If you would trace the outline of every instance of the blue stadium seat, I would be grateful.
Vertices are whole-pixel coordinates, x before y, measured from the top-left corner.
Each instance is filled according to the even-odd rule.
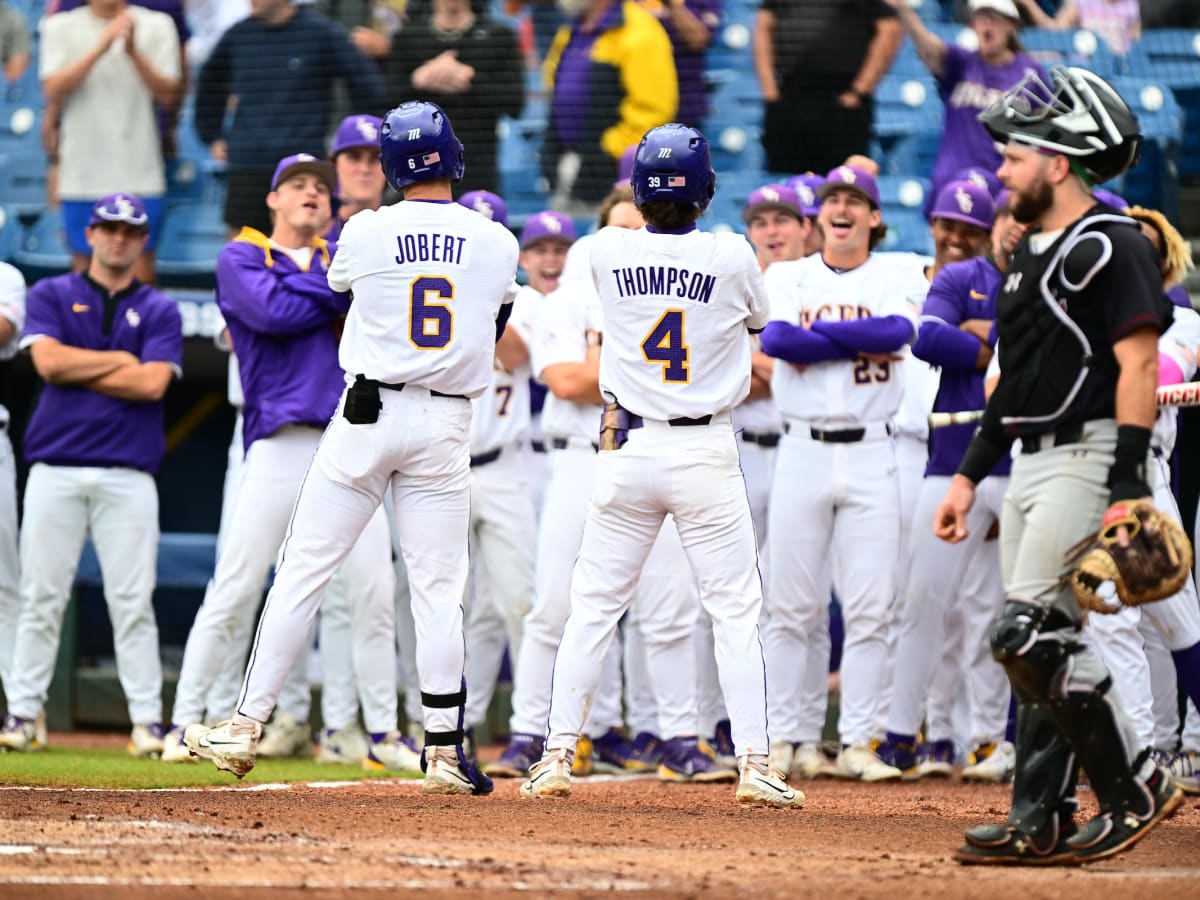
[[[71,261],[71,253],[66,237],[60,209],[45,209],[36,221],[22,236],[12,258],[13,263],[24,272],[28,280],[55,274],[60,274],[69,270]]]
[[[887,251],[910,252],[933,256],[934,247],[929,228],[929,224],[919,210],[895,208],[885,211],[883,218],[888,227],[887,235],[879,249]]]
[[[928,177],[931,173],[942,139],[941,129],[927,130],[899,139],[883,152],[876,159],[880,163],[882,173],[888,175],[900,175],[908,173]]]
[[[1171,220],[1178,221],[1180,196],[1179,187],[1179,159],[1185,139],[1184,129],[1185,115],[1169,86],[1156,80],[1127,77],[1112,77],[1111,82],[1137,116],[1145,139],[1139,163],[1124,175],[1119,185],[1119,193],[1132,203],[1159,209]]]
[[[9,262],[12,258],[20,239],[20,222],[15,212],[0,205],[0,261]]]
[[[938,93],[935,81],[929,75],[908,77],[889,74],[876,87],[872,133],[886,149],[899,139],[940,127],[944,109]]]
[[[211,577],[215,565],[216,535],[199,533],[168,533],[160,534],[156,566],[156,589],[171,588],[190,588],[203,590]],[[90,540],[85,545],[80,560],[75,580],[78,585],[100,586],[102,582],[99,562],[93,545]]]
[[[1102,75],[1110,74],[1111,58],[1102,39],[1089,30],[1058,30],[1042,28],[1026,28],[1021,31],[1020,40],[1027,52],[1047,70],[1054,65],[1070,65],[1088,68]]]
[[[22,100],[10,101],[6,99],[0,101],[0,153],[42,153],[40,129],[42,112],[40,103],[32,104]]]
[[[920,215],[931,185],[927,178],[911,175],[880,175],[877,179],[882,209],[886,212],[884,218],[888,219],[887,213],[893,209],[900,212],[915,211]]]
[[[168,210],[157,244],[156,272],[164,282],[201,286],[208,286],[214,281],[217,255],[227,241],[227,231],[220,206],[215,204],[198,203],[175,206]]]
[[[47,165],[46,158],[39,148],[32,151],[27,149],[14,152],[6,152],[0,148],[0,200],[23,218],[34,219],[47,205],[46,169]]]
[[[1184,113],[1184,134],[1179,162],[1179,173],[1183,178],[1200,177],[1200,30],[1176,29],[1148,30],[1131,50],[1127,58],[1127,72],[1132,76],[1154,80],[1170,88]]]
[[[718,174],[739,169],[760,170],[764,164],[765,154],[761,140],[761,128],[756,125],[747,125],[737,122],[718,122],[713,121],[706,126],[705,133],[709,140],[713,166]]]

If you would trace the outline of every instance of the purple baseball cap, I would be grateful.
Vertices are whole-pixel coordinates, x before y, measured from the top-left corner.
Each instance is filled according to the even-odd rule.
[[[114,193],[101,198],[94,206],[88,223],[88,228],[107,223],[122,223],[144,229],[149,231],[149,218],[144,204],[141,199],[131,193]]]
[[[520,245],[522,250],[543,239],[557,239],[571,244],[576,240],[577,234],[574,223],[570,218],[559,212],[547,210],[533,214],[526,221],[520,236]]]
[[[963,169],[956,173],[953,179],[955,181],[968,181],[986,189],[994,200],[1002,185],[995,173],[985,168],[974,166]]]
[[[803,214],[811,218],[816,216],[820,207],[817,192],[826,179],[822,176],[812,172],[802,174],[791,177],[786,183],[787,187],[791,188],[797,193]]]
[[[474,210],[487,218],[507,227],[508,220],[506,203],[501,197],[494,193],[484,190],[476,190],[464,194],[458,199],[459,204]]]
[[[1095,200],[1106,204],[1119,210],[1123,210],[1131,206],[1126,199],[1104,188],[1094,188],[1093,195]]]
[[[321,178],[327,186],[331,194],[335,193],[337,180],[335,169],[331,162],[323,160],[306,153],[301,153],[286,157],[277,164],[271,183],[271,190],[275,191],[282,182],[293,175],[305,173],[312,173]]]
[[[330,158],[335,159],[339,153],[349,149],[367,147],[378,149],[380,145],[380,132],[382,120],[376,116],[366,115],[352,115],[342,120],[335,134],[330,152]]]
[[[792,214],[802,221],[804,216],[801,202],[797,191],[783,184],[768,184],[756,189],[751,193],[743,210],[742,215],[743,220],[748,224],[757,213],[769,209],[781,210]]]
[[[627,148],[623,153],[618,162],[618,178],[614,185],[629,185],[637,153],[638,145],[634,144]]]
[[[969,180],[951,181],[944,186],[937,196],[929,215],[931,221],[938,218],[959,221],[986,230],[990,230],[994,216],[994,205],[992,197],[987,188]]]
[[[873,208],[878,209],[880,205],[880,195],[875,177],[868,172],[858,167],[847,165],[841,165],[831,170],[826,177],[825,181],[817,190],[817,198],[823,202],[835,189],[846,188],[857,191],[869,200]]]

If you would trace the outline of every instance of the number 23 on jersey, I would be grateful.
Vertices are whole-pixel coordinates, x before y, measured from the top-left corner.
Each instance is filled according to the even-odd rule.
[[[689,362],[690,351],[685,341],[685,314],[683,310],[666,310],[654,325],[641,344],[644,357],[648,362],[657,363],[663,366],[663,382],[668,383],[688,383],[690,375]]]

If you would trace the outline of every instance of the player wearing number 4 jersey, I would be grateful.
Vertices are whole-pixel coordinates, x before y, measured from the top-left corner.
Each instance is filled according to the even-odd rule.
[[[729,409],[747,395],[750,383],[750,332],[767,324],[766,296],[753,251],[739,236],[700,234],[694,223],[713,196],[715,182],[705,138],[697,130],[674,124],[650,130],[641,140],[631,178],[636,204],[648,223],[643,231],[602,230],[591,243],[591,273],[602,303],[606,332],[600,359],[600,388],[606,402],[590,510],[571,583],[571,610],[555,662],[546,752],[520,790],[526,799],[569,795],[571,758],[606,654],[664,518],[670,513],[700,588],[701,602],[713,620],[717,660],[741,773],[736,791],[738,802],[796,808],[805,799],[768,769],[764,674],[758,628],[762,599],[752,523]]]
[[[495,340],[504,327],[517,260],[517,241],[506,229],[453,202],[450,185],[464,174],[464,151],[443,111],[433,103],[409,102],[388,113],[381,130],[381,163],[391,185],[405,195],[405,202],[354,216],[345,226],[328,282],[337,292],[354,292],[338,356],[350,383],[314,457],[299,494],[273,588],[269,594],[234,719],[210,730],[193,725],[184,736],[190,750],[241,776],[252,767],[261,724],[268,718],[287,670],[300,652],[327,582],[387,493],[393,498],[395,526],[410,579],[425,730],[424,792],[442,794],[488,793],[492,783],[469,762],[463,748],[464,659],[461,603],[468,573],[470,398],[484,393],[490,377]]]

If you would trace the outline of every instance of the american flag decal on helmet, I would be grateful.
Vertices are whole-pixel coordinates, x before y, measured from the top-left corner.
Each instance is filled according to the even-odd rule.
[[[435,151],[429,154],[424,155],[422,159],[423,165],[427,166],[435,164],[440,162],[440,153]]]
[[[668,187],[682,187],[686,185],[686,176],[669,176],[667,184]]]

